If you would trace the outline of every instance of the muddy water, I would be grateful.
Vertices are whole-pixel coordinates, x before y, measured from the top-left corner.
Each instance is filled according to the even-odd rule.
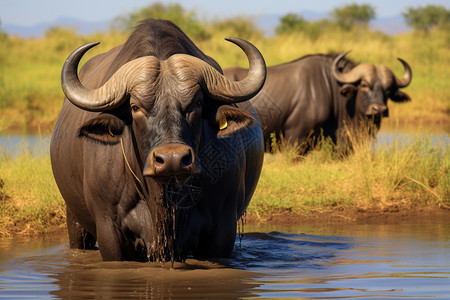
[[[425,222],[411,222],[399,224],[369,225],[325,225],[282,227],[278,226],[246,226],[244,239],[236,241],[236,247],[232,258],[218,261],[200,261],[189,258],[184,264],[176,262],[174,270],[167,264],[126,262],[102,262],[98,251],[69,250],[65,237],[48,237],[30,240],[0,239],[0,299],[21,298],[138,299],[160,298],[169,299],[189,299],[284,298],[332,299],[343,298],[421,298],[430,297],[446,299],[450,298],[450,220],[438,221],[431,219]]]

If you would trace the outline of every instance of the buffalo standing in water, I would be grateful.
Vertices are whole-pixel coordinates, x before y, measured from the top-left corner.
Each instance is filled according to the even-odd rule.
[[[50,153],[54,177],[67,206],[67,223],[71,248],[94,248],[97,241],[103,260],[119,260],[184,261],[189,254],[200,258],[229,256],[234,246],[238,219],[243,215],[255,189],[262,167],[263,153],[263,139],[258,117],[249,103],[240,103],[256,95],[263,85],[266,73],[265,62],[258,50],[247,41],[235,38],[227,39],[242,48],[249,58],[250,73],[240,82],[230,81],[223,76],[220,66],[211,58],[202,53],[178,27],[169,21],[149,19],[142,22],[125,43],[93,58],[84,65],[78,77],[77,68],[81,58],[95,43],[84,45],[74,51],[67,59],[62,70],[62,87],[66,97],[52,137]]]
[[[263,129],[266,144],[270,144],[270,135],[274,132],[292,143],[298,142],[299,146],[312,136],[316,136],[322,132],[325,137],[331,137],[334,143],[341,141],[347,142],[345,131],[357,128],[362,124],[372,126],[379,130],[382,118],[388,116],[388,98],[396,102],[410,101],[410,97],[398,89],[406,87],[410,83],[412,76],[411,68],[405,61],[399,58],[405,69],[403,78],[398,79],[389,68],[383,65],[377,67],[367,63],[356,65],[344,57],[348,52],[335,57],[330,55],[309,55],[291,62],[267,68],[267,79],[263,88],[251,101],[260,119]],[[239,80],[247,76],[247,69],[236,67],[231,67],[224,70],[224,74],[230,79]]]

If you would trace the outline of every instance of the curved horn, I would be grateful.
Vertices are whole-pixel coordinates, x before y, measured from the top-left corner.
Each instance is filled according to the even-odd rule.
[[[409,85],[412,79],[412,71],[408,63],[402,59],[400,58],[397,59],[402,63],[402,64],[404,68],[404,74],[402,79],[395,77],[396,83],[399,88],[403,88]]]
[[[183,58],[189,65],[194,66],[196,72],[203,87],[210,97],[218,101],[226,103],[236,103],[248,100],[257,94],[263,86],[266,78],[266,65],[263,57],[257,48],[247,41],[237,38],[226,38],[226,40],[238,45],[247,55],[249,63],[249,69],[248,74],[242,81],[233,81],[227,78],[210,65],[203,61],[191,56],[183,56]]]
[[[353,83],[361,79],[362,73],[358,70],[358,66],[346,73],[343,73],[339,71],[338,66],[339,62],[352,50],[350,50],[346,52],[341,54],[335,58],[332,64],[332,74],[337,81],[343,83]]]
[[[65,95],[72,103],[82,109],[90,111],[101,111],[110,110],[120,106],[127,97],[128,92],[132,89],[144,67],[151,68],[155,63],[152,57],[144,57],[131,61],[119,68],[104,85],[96,89],[88,89],[80,82],[77,71],[79,62],[84,54],[93,47],[100,43],[94,42],[82,46],[73,51],[66,60],[62,69],[61,76],[61,84]]]

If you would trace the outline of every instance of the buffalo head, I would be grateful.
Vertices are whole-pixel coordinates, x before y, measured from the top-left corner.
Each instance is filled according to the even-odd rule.
[[[195,154],[198,148],[204,110],[214,111],[215,104],[209,100],[230,104],[248,100],[258,92],[265,80],[265,63],[258,50],[248,42],[237,38],[226,39],[240,46],[249,57],[250,71],[246,79],[238,82],[229,80],[206,62],[196,57],[183,54],[176,54],[162,61],[152,56],[141,57],[125,64],[100,88],[92,90],[85,88],[78,79],[77,70],[80,59],[87,51],[99,43],[91,43],[80,47],[71,54],[64,64],[61,77],[62,87],[67,99],[80,108],[89,111],[109,111],[124,105],[129,105],[133,122],[133,126],[140,152],[145,161],[144,175],[163,178],[170,176],[196,175],[200,166],[196,162]],[[217,122],[218,135],[225,136],[236,131],[252,122],[252,117],[230,105],[217,107],[215,119],[211,122]],[[111,119],[100,116],[101,121],[97,118],[84,126],[84,131],[88,132],[89,125],[95,122],[97,134],[95,138],[104,141],[118,140],[121,130]],[[100,123],[103,127],[104,131],[97,130]]]
[[[377,66],[368,63],[360,64],[349,71],[345,73],[340,71],[338,67],[339,62],[348,54],[349,51],[336,57],[332,65],[332,73],[334,77],[338,82],[343,84],[339,92],[344,95],[355,100],[355,104],[354,113],[361,116],[370,116],[374,117],[376,126],[379,126],[382,116],[388,117],[388,109],[387,102],[388,98],[396,102],[400,102],[411,101],[410,97],[399,89],[408,86],[412,78],[412,72],[410,67],[407,62],[399,58],[398,59],[402,64],[404,68],[404,74],[401,79],[397,78],[391,69],[383,65]]]

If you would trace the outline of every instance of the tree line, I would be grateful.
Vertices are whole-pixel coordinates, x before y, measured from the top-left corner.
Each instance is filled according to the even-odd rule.
[[[127,32],[137,25],[139,21],[147,18],[166,19],[172,20],[190,36],[196,39],[207,39],[211,37],[211,32],[215,30],[226,30],[231,34],[245,38],[256,35],[263,35],[262,30],[255,24],[253,19],[247,17],[239,16],[206,22],[199,19],[195,11],[184,9],[182,5],[175,3],[171,4],[155,3],[137,10],[134,12],[118,16],[110,23],[110,29],[122,32]],[[310,22],[302,16],[295,13],[289,13],[280,17],[279,23],[275,29],[277,35],[287,34],[297,32],[304,32],[312,36],[319,35],[321,31],[333,28],[337,28],[347,31],[358,29],[368,29],[370,21],[376,19],[376,10],[371,4],[358,4],[354,3],[334,8],[328,18]],[[437,27],[450,27],[450,11],[443,6],[437,5],[426,5],[428,6],[409,7],[402,13],[405,23],[414,30],[427,32]],[[0,21],[0,39],[6,37],[6,33],[1,28],[1,19]]]
[[[312,35],[319,34],[321,30],[325,30],[332,27],[348,31],[356,28],[367,29],[370,21],[376,19],[376,10],[371,4],[353,4],[355,3],[333,9],[329,17],[318,21],[310,22],[300,15],[293,13],[289,13],[281,17],[278,26],[274,29],[277,35],[301,31],[308,33]],[[194,11],[187,11],[179,4],[167,4],[157,3],[145,7],[132,13],[116,17],[111,24],[111,28],[122,31],[126,31],[135,26],[139,20],[151,17],[169,19],[173,21],[177,24],[189,35],[197,38],[206,39],[210,36],[206,27],[205,22],[201,22]],[[426,5],[428,6],[409,7],[402,13],[405,23],[415,30],[422,31],[428,31],[436,27],[448,26],[450,23],[450,11],[443,6],[435,5]],[[230,32],[245,38],[250,35],[258,34],[262,34],[262,32],[252,19],[240,16],[231,18],[213,21],[208,26],[207,28],[232,30]]]
[[[337,27],[348,31],[356,28],[363,29],[368,29],[369,22],[376,18],[376,12],[374,7],[369,4],[351,4],[336,8],[331,12],[330,18],[320,20],[313,22],[309,22],[300,15],[292,13],[287,14],[280,18],[280,22],[275,30],[277,34],[291,33],[297,31],[313,32],[330,27]],[[450,25],[450,11],[443,6],[429,5],[423,7],[408,7],[402,15],[406,24],[415,30],[420,31],[428,31],[435,27],[441,27]]]

